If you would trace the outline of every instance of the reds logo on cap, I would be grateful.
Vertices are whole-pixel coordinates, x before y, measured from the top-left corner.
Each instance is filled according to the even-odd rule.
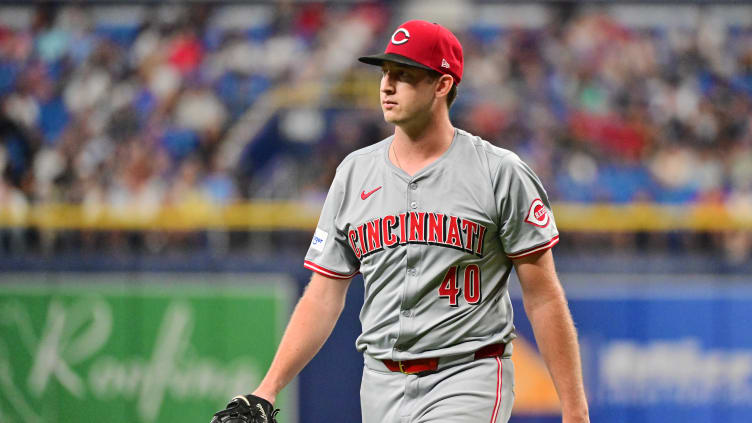
[[[391,40],[392,44],[399,45],[406,43],[409,39],[410,38],[410,34],[407,29],[403,28],[398,28],[394,33],[391,38]],[[398,37],[398,34],[402,34],[402,37]],[[400,39],[397,38],[402,38]]]
[[[550,217],[547,209],[543,203],[541,199],[535,199],[531,204],[525,221],[536,226],[541,227],[546,227],[550,222]]]

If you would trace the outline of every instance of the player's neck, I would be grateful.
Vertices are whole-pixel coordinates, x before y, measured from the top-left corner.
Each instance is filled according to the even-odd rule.
[[[395,136],[394,140],[400,145],[403,150],[412,155],[430,156],[437,150],[445,151],[451,143],[454,133],[454,129],[449,119],[448,110],[432,110],[428,113],[423,114],[415,117],[409,121],[400,123],[395,126]]]
[[[412,126],[396,126],[391,153],[393,163],[410,175],[413,175],[436,160],[448,149],[452,142],[455,130],[447,116],[431,120],[418,127]]]

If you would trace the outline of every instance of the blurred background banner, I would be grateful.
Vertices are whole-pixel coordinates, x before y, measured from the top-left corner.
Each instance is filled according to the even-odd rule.
[[[287,312],[311,275],[301,265],[336,166],[349,152],[387,137],[394,128],[384,123],[378,101],[379,70],[358,64],[355,58],[383,50],[394,27],[409,19],[432,20],[450,28],[464,45],[465,75],[450,114],[455,125],[520,155],[539,175],[550,197],[562,241],[553,249],[583,342],[587,386],[596,422],[664,421],[735,423],[750,414],[750,288],[752,286],[752,8],[746,3],[690,2],[270,1],[161,3],[154,1],[6,2],[0,4],[0,422],[81,421],[82,398],[90,398],[95,413],[117,406],[128,421],[176,421],[180,412],[208,416],[224,405],[227,393],[216,385],[221,374],[228,391],[237,383],[250,390],[270,359],[271,350],[257,350],[258,338],[278,339],[277,325],[287,319],[260,311]],[[329,342],[288,391],[290,405],[281,416],[288,422],[359,421],[359,384],[363,360],[352,347],[359,330],[362,279],[354,279],[347,306]],[[515,349],[518,372],[515,423],[556,421],[557,402],[520,307],[516,308],[521,337]],[[175,377],[204,377],[208,368],[215,375],[166,389],[158,410],[139,399],[150,382],[136,370],[151,365],[163,325],[185,324],[180,368]],[[130,379],[93,377],[99,384],[111,383],[100,395],[93,385],[92,372],[134,370]],[[281,288],[286,306],[267,295]],[[232,345],[217,346],[217,338],[234,338]],[[47,354],[48,362],[31,355],[32,350]]]
[[[274,354],[291,309],[296,293],[289,277],[282,275],[249,274],[241,276],[220,275],[140,274],[135,277],[111,271],[103,274],[68,274],[53,278],[40,275],[5,275],[6,282],[0,285],[0,414],[3,422],[75,422],[88,421],[143,422],[193,421],[198,416],[210,417],[218,405],[260,381]],[[296,421],[297,397],[294,387],[280,396],[279,405],[289,410],[279,422]]]
[[[580,337],[592,421],[621,422],[746,422],[752,414],[752,334],[744,328],[752,322],[752,288],[747,277],[645,274],[561,274],[562,281],[570,281],[567,294]],[[521,414],[540,414],[548,403],[545,389],[526,390],[526,380],[516,390],[516,410]],[[517,313],[515,322],[524,343],[532,339],[532,331],[523,313]],[[522,310],[521,298],[518,292],[514,304],[517,310]],[[535,360],[543,367],[540,356],[526,359]]]

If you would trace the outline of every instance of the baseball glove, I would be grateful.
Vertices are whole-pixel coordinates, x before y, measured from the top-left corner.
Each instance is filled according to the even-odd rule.
[[[272,404],[263,398],[253,395],[238,395],[232,399],[225,409],[214,414],[211,423],[277,423],[275,417],[279,410],[274,408]]]

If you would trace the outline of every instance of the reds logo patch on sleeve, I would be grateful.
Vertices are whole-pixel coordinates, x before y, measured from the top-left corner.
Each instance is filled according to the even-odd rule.
[[[528,214],[525,221],[529,223],[542,228],[547,227],[550,222],[550,216],[548,210],[543,203],[541,199],[534,199],[529,208]]]

